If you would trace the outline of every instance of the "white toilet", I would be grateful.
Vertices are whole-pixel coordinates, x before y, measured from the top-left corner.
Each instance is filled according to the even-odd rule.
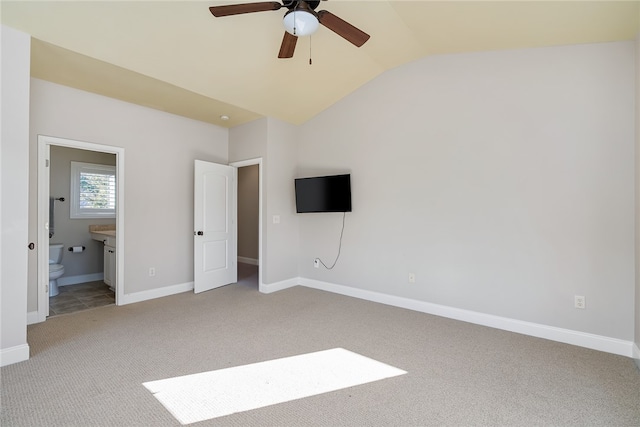
[[[64,272],[64,267],[61,262],[63,256],[64,244],[49,244],[49,296],[51,297],[55,296],[59,294],[57,279],[63,276]]]

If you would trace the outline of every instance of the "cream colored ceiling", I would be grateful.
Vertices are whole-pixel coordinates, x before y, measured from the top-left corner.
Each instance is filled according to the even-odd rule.
[[[32,76],[211,123],[231,127],[265,115],[296,124],[303,123],[384,71],[427,55],[612,41],[633,39],[639,31],[640,1],[492,1],[361,1],[333,0],[322,2],[318,10],[328,10],[371,35],[371,40],[358,49],[323,26],[312,37],[299,39],[294,58],[286,60],[276,58],[284,30],[281,23],[284,10],[214,18],[208,11],[209,6],[244,2],[232,1],[135,1],[16,1],[1,1],[2,23],[32,34]],[[224,114],[232,118],[224,123],[219,117]]]

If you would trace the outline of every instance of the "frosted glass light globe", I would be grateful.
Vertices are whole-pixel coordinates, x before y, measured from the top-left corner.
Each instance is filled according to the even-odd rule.
[[[286,31],[295,36],[302,37],[310,35],[316,31],[319,26],[319,22],[316,16],[308,11],[300,10],[293,10],[286,13],[283,20]]]

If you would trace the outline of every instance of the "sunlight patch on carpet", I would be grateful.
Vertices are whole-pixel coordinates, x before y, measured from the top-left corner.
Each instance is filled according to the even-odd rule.
[[[401,375],[407,372],[341,348],[327,350],[218,370],[142,383],[166,409],[183,425],[316,395]]]

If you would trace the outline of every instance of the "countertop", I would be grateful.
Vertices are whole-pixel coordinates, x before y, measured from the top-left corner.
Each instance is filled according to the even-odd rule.
[[[112,237],[116,237],[116,230],[98,230],[96,231],[91,231],[92,234],[102,235]]]
[[[116,228],[115,224],[106,224],[104,225],[90,225],[89,230],[92,236],[96,240],[102,240],[103,237],[111,237],[116,238]]]

